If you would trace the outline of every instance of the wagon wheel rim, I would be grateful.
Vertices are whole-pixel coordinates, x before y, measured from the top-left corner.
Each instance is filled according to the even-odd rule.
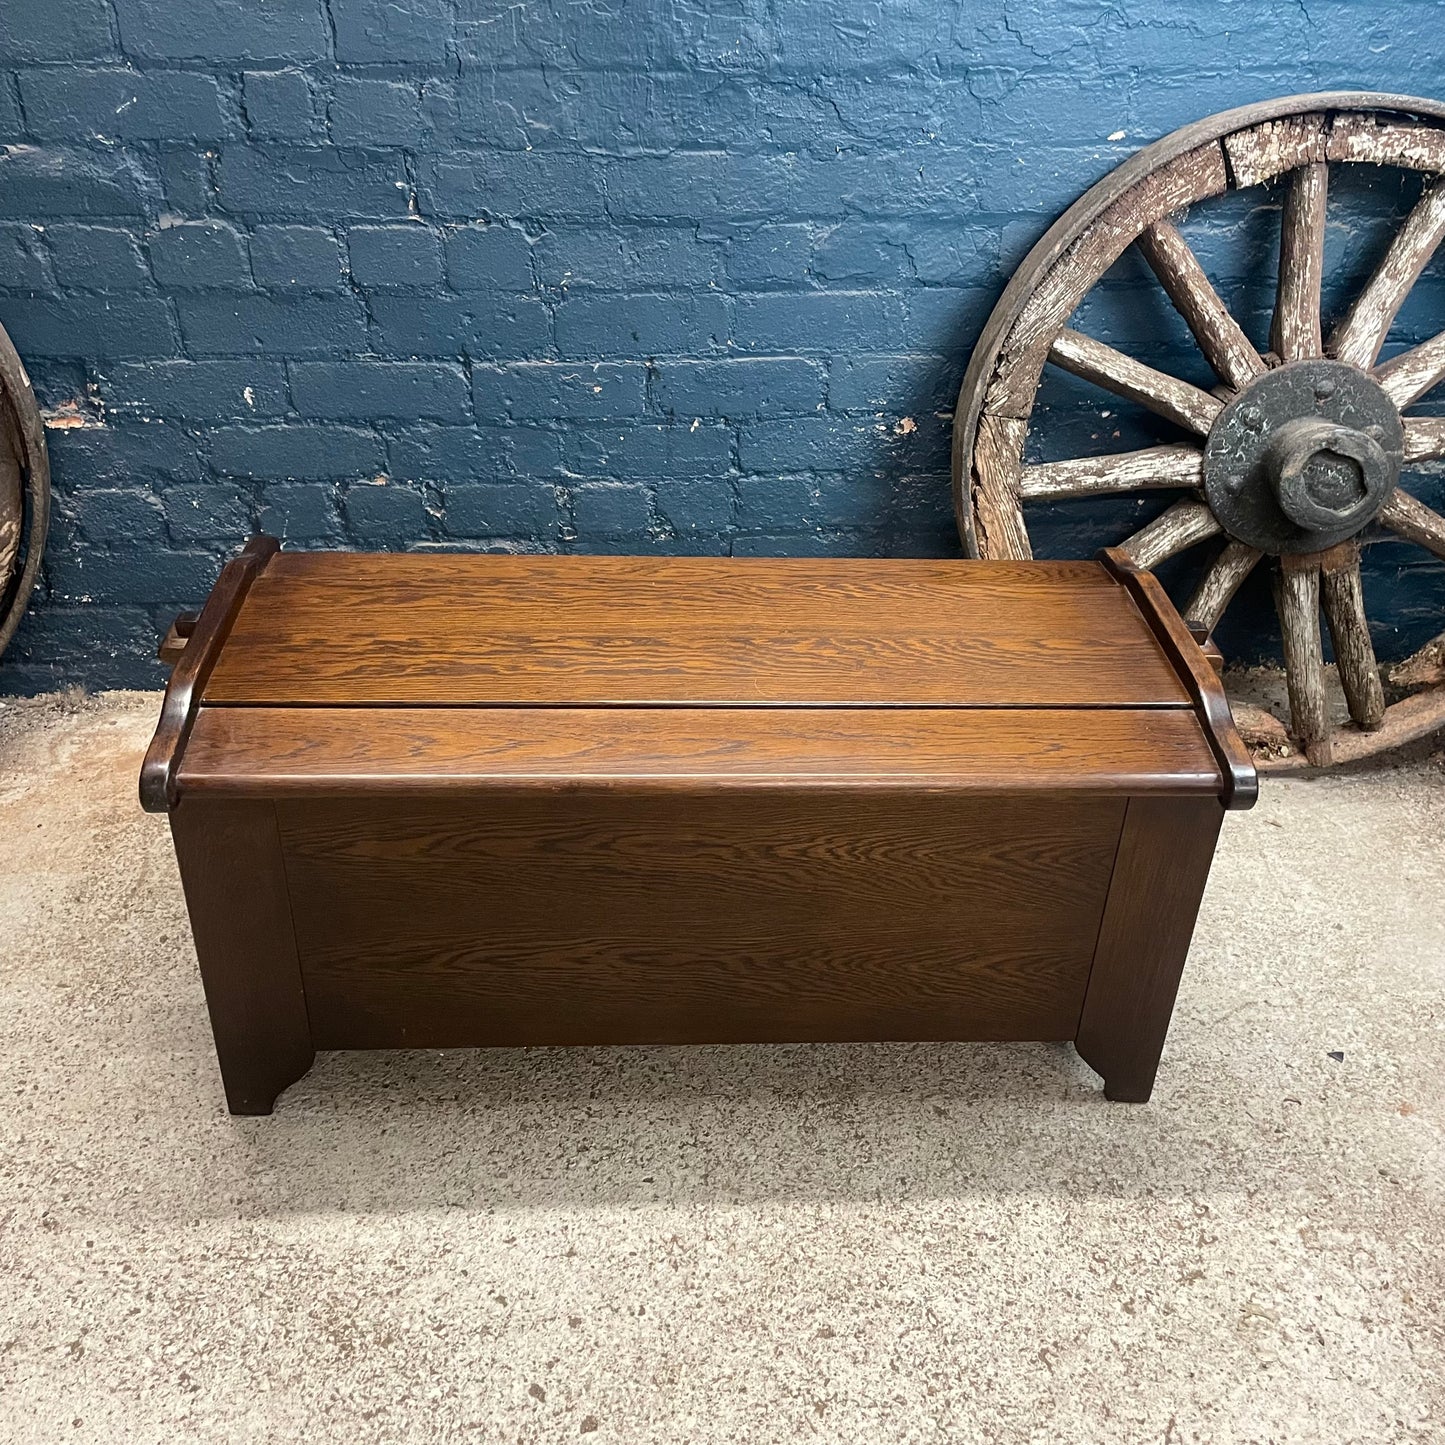
[[[7,333],[0,326],[0,655],[4,652],[18,628],[38,577],[50,516],[50,471],[42,419],[27,372]]]
[[[1188,619],[1211,631],[1245,579],[1267,555],[1279,558],[1275,583],[1295,740],[1312,764],[1365,755],[1445,724],[1445,684],[1428,700],[1386,710],[1359,580],[1359,535],[1376,525],[1445,558],[1445,520],[1398,485],[1400,466],[1445,457],[1445,420],[1406,414],[1445,374],[1445,331],[1382,364],[1378,354],[1408,293],[1445,236],[1445,104],[1406,97],[1346,92],[1294,97],[1222,113],[1175,132],[1131,157],[1066,211],[1029,254],[1004,291],[971,358],[955,412],[953,467],[955,510],[965,550],[974,557],[1031,557],[1022,506],[1029,501],[1171,489],[1186,495],[1120,545],[1136,564],[1148,568],[1203,542],[1224,543],[1184,610]],[[1201,200],[1287,178],[1273,322],[1267,348],[1256,346],[1230,314],[1171,217]],[[1423,194],[1338,326],[1325,330],[1320,302],[1330,166],[1350,161],[1424,172]],[[1075,309],[1128,247],[1137,245],[1220,383],[1205,391],[1069,328]],[[1190,442],[1107,456],[1027,465],[1022,455],[1038,386],[1048,363],[1091,382],[1106,396],[1125,397],[1189,433]],[[1321,613],[1332,638],[1352,726],[1333,735],[1325,705]]]

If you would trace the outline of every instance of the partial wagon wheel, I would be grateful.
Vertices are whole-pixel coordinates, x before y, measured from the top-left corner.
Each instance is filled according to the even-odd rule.
[[[1445,331],[1380,365],[1378,357],[1400,307],[1445,234],[1445,105],[1406,97],[1337,93],[1291,98],[1227,112],[1182,129],[1141,151],[1087,192],[1033,248],[996,305],[966,372],[955,415],[953,470],[957,522],[969,556],[1024,559],[1032,555],[1023,502],[1176,488],[1187,494],[1121,545],[1136,564],[1149,569],[1199,543],[1223,541],[1183,613],[1203,634],[1213,630],[1244,579],[1267,553],[1273,559],[1294,736],[1311,764],[1362,756],[1445,724],[1445,683],[1386,709],[1360,585],[1359,537],[1378,525],[1445,558],[1445,519],[1398,486],[1401,466],[1445,457],[1445,418],[1402,415],[1445,376]],[[1228,310],[1171,217],[1197,202],[1287,175],[1270,350],[1258,349]],[[1342,320],[1326,334],[1320,313],[1329,166],[1345,161],[1426,172],[1424,192]],[[1130,245],[1138,246],[1220,382],[1207,391],[1143,363],[1067,325],[1080,302]],[[1193,437],[1189,442],[1074,460],[1025,465],[1024,446],[1045,362],[1141,405]],[[1331,735],[1326,703],[1320,617],[1324,609],[1353,726]],[[1442,637],[1392,675],[1440,681]]]
[[[50,473],[42,420],[25,368],[4,330],[0,327],[0,654],[16,632],[37,577],[49,521]]]

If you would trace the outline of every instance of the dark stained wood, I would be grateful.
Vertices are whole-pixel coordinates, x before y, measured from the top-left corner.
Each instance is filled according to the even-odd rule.
[[[229,1102],[235,1112],[263,1112],[321,1048],[570,1043],[1075,1038],[1101,934],[1128,932],[1175,899],[1110,883],[1126,818],[1145,806],[1247,805],[1254,781],[1209,662],[1154,581],[1118,554],[1090,564],[750,563],[687,559],[275,556],[258,547],[224,574],[183,649],[146,767],[151,797],[170,810]],[[1111,1069],[1111,1087],[1138,1092],[1137,1067]],[[1147,841],[1162,854],[1180,850],[1166,832]]]
[[[1193,620],[1189,620],[1185,624],[1192,638],[1198,645],[1205,659],[1216,674],[1223,674],[1225,663],[1223,653],[1212,639],[1208,627]]]
[[[899,790],[866,794],[695,794],[686,800],[585,790],[564,796],[498,792],[483,810],[455,800],[301,800],[278,804],[311,1019],[318,1047],[414,1047],[496,1044],[1073,1037],[1125,803],[1120,798],[980,798]]]
[[[201,709],[179,776],[183,793],[266,796],[484,791],[502,787],[570,788],[579,783],[658,790],[888,788],[1006,793],[1220,793],[1221,771],[1193,709],[630,709],[280,708],[207,706]]]
[[[1078,1052],[1104,1079],[1107,1098],[1126,1102],[1147,1102],[1152,1089],[1223,815],[1219,802],[1208,799],[1130,799],[1075,1041]]]
[[[1069,706],[1178,705],[1189,697],[1122,591],[1094,563],[980,564],[922,561],[358,555],[306,553],[279,556],[252,588],[205,690],[207,703],[450,705],[985,705]]]
[[[275,807],[267,800],[187,798],[171,811],[171,826],[229,1110],[238,1115],[270,1114],[278,1094],[310,1068],[314,1053],[292,926],[291,905],[278,836]]]
[[[174,620],[158,647],[157,654],[158,659],[173,668],[179,661],[191,636],[193,635],[199,615],[193,612],[181,612]]]
[[[1218,670],[1213,667],[1151,572],[1140,570],[1121,549],[1110,548],[1100,553],[1102,562],[1127,587],[1161,645],[1189,687],[1224,780],[1219,797],[1225,809],[1248,809],[1258,800],[1258,776],[1252,758],[1236,730]]]
[[[280,547],[276,539],[258,534],[247,543],[238,557],[226,564],[200,615],[171,675],[164,698],[159,723],[142,765],[139,790],[144,810],[161,813],[179,801],[174,788],[174,771],[187,742],[201,695],[245,600],[248,590]]]

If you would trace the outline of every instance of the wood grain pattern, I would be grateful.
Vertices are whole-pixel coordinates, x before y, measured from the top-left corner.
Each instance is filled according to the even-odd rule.
[[[231,1114],[269,1114],[279,1093],[308,1070],[315,1055],[299,967],[274,805],[265,799],[188,799],[171,810],[170,822],[227,1100]]]
[[[562,558],[475,556],[420,557],[282,553],[253,587],[204,693],[207,703],[374,705],[1150,705],[1188,699],[1124,594],[1093,564],[952,563],[927,561]]]
[[[1299,166],[1293,173],[1282,213],[1280,255],[1276,300],[1270,344],[1282,361],[1289,362],[1323,355],[1321,304],[1329,168],[1321,162]]]
[[[142,764],[139,785],[140,802],[146,811],[161,813],[176,802],[174,774],[184,750],[204,690],[219,659],[252,585],[278,551],[279,543],[273,538],[261,534],[249,540],[238,557],[226,564],[191,633],[168,682],[157,727]]]
[[[1407,492],[1397,488],[1390,495],[1379,515],[1380,522],[1392,531],[1445,559],[1445,518]]]
[[[974,524],[970,482],[979,419],[982,414],[1028,422],[1047,353],[1084,298],[1143,227],[1234,187],[1255,184],[1276,170],[1330,159],[1332,132],[1350,113],[1369,109],[1371,125],[1383,114],[1430,117],[1433,126],[1445,117],[1445,107],[1413,98],[1354,92],[1336,92],[1239,107],[1193,123],[1143,148],[1092,186],[1046,230],[1016,270],[982,330],[959,389],[955,410],[952,474],[955,514],[966,554],[981,555]],[[1415,127],[1406,139],[1406,165],[1417,164],[1423,150],[1412,143],[1418,132],[1432,136],[1437,157],[1442,136],[1428,125]]]
[[[1151,1094],[1223,816],[1220,806],[1212,800],[1130,799],[1075,1042],[1078,1052],[1104,1079],[1107,1098],[1127,1102],[1146,1102]]]
[[[1117,550],[1127,555],[1137,567],[1148,570],[1194,545],[1220,534],[1221,526],[1206,503],[1191,498],[1178,501],[1123,542]]]
[[[168,752],[166,789],[230,1106],[261,1113],[321,1048],[882,1039],[1068,1039],[1077,1031],[1126,811],[1150,800],[1243,804],[1254,773],[1234,755],[1216,676],[1153,580],[1111,553],[1103,563],[741,562],[695,559],[297,556],[270,557],[245,599],[232,571],[180,656],[191,673],[187,747]],[[221,649],[198,708],[199,659],[211,659]],[[1136,914],[1158,909],[1161,899],[1128,895]]]
[[[1225,136],[1223,142],[1232,175],[1232,183],[1236,190],[1259,185],[1286,171],[1324,161],[1328,118],[1326,113],[1314,112],[1279,117]]]
[[[990,560],[1030,560],[1033,554],[1020,504],[1018,485],[1026,428],[1022,421],[985,413],[979,419],[976,441],[970,465],[970,486],[980,558]]]
[[[483,812],[458,800],[333,800],[278,804],[313,1030],[319,1046],[373,1047],[545,1043],[781,1041],[818,1039],[1067,1038],[1073,1034],[1124,806],[1120,798],[981,799],[944,795],[925,800],[907,790],[848,797],[697,794],[682,804],[660,797],[584,792],[564,797],[497,795]]]
[[[1192,708],[1144,709],[770,709],[389,709],[203,707],[178,778],[182,793],[244,795],[454,792],[518,788],[629,787],[664,791],[698,789],[875,789],[907,785],[923,791],[1123,793],[1220,791],[1220,769]]]
[[[1282,556],[1274,578],[1274,591],[1285,659],[1293,734],[1311,762],[1322,767],[1330,762],[1330,732],[1323,674],[1323,655],[1320,624],[1320,577],[1317,553]]]
[[[1321,601],[1333,644],[1339,676],[1352,720],[1364,730],[1371,731],[1381,726],[1385,711],[1385,700],[1364,604],[1358,543],[1351,539],[1320,555]]]
[[[1145,228],[1138,237],[1138,245],[1174,305],[1188,325],[1209,364],[1225,384],[1239,391],[1267,369],[1264,361],[1225,306],[1180,231],[1168,221],[1160,220]]]
[[[1438,182],[1427,189],[1393,239],[1385,255],[1334,334],[1328,349],[1338,360],[1366,369],[1371,369],[1403,303],[1427,262],[1445,238],[1445,182]]]
[[[1407,466],[1413,463],[1445,457],[1445,417],[1409,417],[1404,419],[1404,436],[1403,461]]]
[[[1426,341],[1398,354],[1374,368],[1374,376],[1397,407],[1403,410],[1445,379],[1445,330]]]
[[[1020,498],[1038,500],[1111,494],[1146,489],[1195,488],[1203,482],[1203,455],[1197,447],[1180,445],[1151,447],[1129,452],[1035,464],[1024,467],[1018,485]]]
[[[1121,548],[1109,548],[1100,553],[1102,562],[1125,585],[1160,645],[1187,684],[1224,779],[1219,798],[1225,809],[1249,809],[1258,799],[1258,774],[1251,757],[1235,727],[1218,668],[1201,647],[1173,606],[1158,579]]]
[[[1218,140],[1212,140],[1171,158],[1139,177],[1137,183],[1111,203],[1065,248],[1043,276],[1036,281],[1002,345],[985,395],[984,410],[997,416],[1024,420],[1030,415],[1042,368],[1052,345],[1089,290],[1137,237],[1143,228],[1205,198],[1223,193],[1229,185],[1223,149]]]
[[[1048,358],[1056,365],[1115,394],[1138,403],[1182,427],[1206,437],[1225,403],[1210,393],[1139,362],[1116,349],[1074,330],[1066,329],[1055,339]]]
[[[1343,113],[1334,116],[1326,144],[1326,158],[1331,161],[1363,162],[1438,173],[1445,172],[1445,131],[1436,126],[1405,120],[1388,119],[1374,114]]]
[[[1207,636],[1216,626],[1231,600],[1263,555],[1262,550],[1236,540],[1230,540],[1205,573],[1182,614],[1187,624],[1199,623]]]

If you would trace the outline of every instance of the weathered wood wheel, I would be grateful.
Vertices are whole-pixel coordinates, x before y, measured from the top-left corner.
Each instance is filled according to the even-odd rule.
[[[1355,759],[1445,725],[1445,635],[1393,671],[1392,678],[1433,684],[1387,709],[1359,582],[1359,538],[1382,527],[1445,558],[1445,519],[1398,486],[1401,466],[1445,457],[1445,418],[1403,415],[1445,376],[1445,331],[1381,364],[1378,359],[1399,309],[1445,235],[1445,104],[1388,95],[1335,93],[1295,97],[1223,113],[1180,130],[1141,151],[1092,188],[1054,224],[1021,264],[988,321],[963,382],[955,415],[953,474],[957,523],[969,556],[1023,559],[1032,555],[1023,502],[1176,488],[1187,494],[1121,544],[1136,564],[1149,569],[1199,543],[1223,542],[1183,612],[1196,629],[1211,632],[1246,577],[1265,556],[1273,559],[1294,741],[1260,761],[1288,766]],[[1273,316],[1267,350],[1257,348],[1225,305],[1173,219],[1196,202],[1277,179],[1286,185]],[[1331,165],[1348,161],[1426,173],[1423,193],[1343,317],[1327,332],[1321,316],[1326,207]],[[1220,383],[1208,390],[1151,367],[1068,326],[1085,296],[1131,244],[1139,248]],[[1189,435],[1190,440],[1110,455],[1026,465],[1025,441],[1046,362],[1144,407]],[[1320,614],[1323,607],[1352,724],[1332,731],[1327,706]]]
[[[49,520],[50,498],[50,473],[42,420],[27,373],[7,334],[0,326],[0,655],[4,652],[19,624],[37,577]]]

